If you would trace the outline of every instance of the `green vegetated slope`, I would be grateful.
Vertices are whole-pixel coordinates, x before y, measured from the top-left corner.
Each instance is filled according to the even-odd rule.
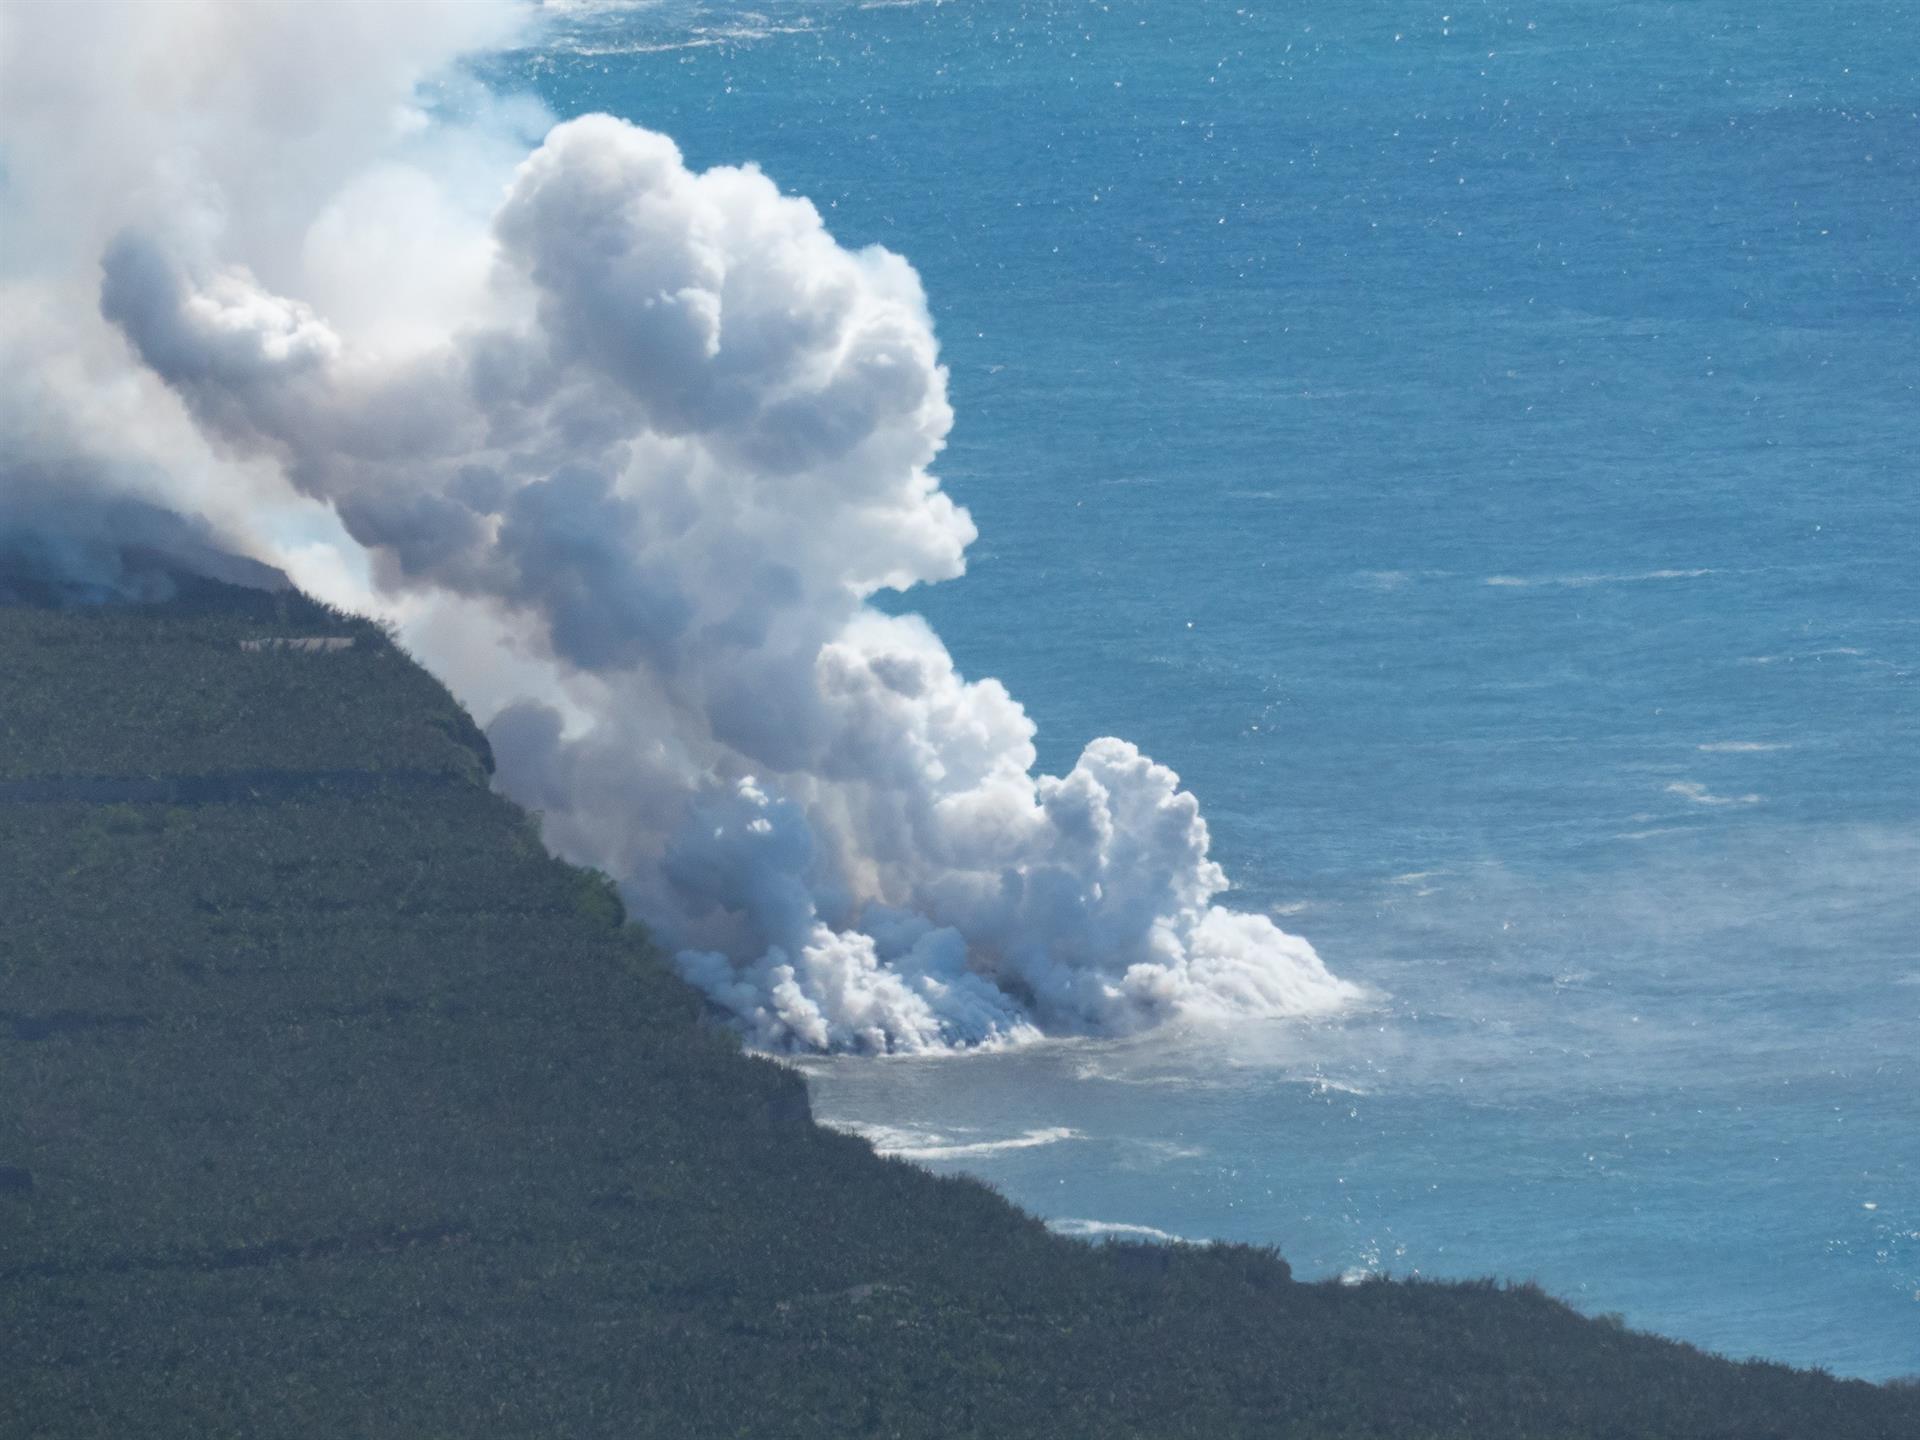
[[[1920,1394],[1722,1359],[1580,1317],[1529,1287],[1294,1283],[1277,1257],[1240,1248],[1093,1247],[1059,1238],[976,1183],[935,1177],[812,1124],[798,1077],[740,1051],[620,914],[606,883],[548,857],[529,818],[487,790],[485,743],[448,695],[374,629],[291,597],[208,590],[166,607],[69,612],[0,608],[0,1437],[786,1436],[1767,1437],[1920,1437]],[[340,652],[245,651],[242,639],[351,635]]]

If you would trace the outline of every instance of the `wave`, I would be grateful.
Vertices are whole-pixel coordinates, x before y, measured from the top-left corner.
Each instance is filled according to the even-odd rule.
[[[809,33],[811,25],[795,25],[759,27],[738,25],[711,29],[697,28],[678,38],[645,40],[556,39],[542,48],[549,52],[584,58],[604,58],[625,55],[647,55],[755,43],[779,36]]]
[[[1123,1239],[1174,1244],[1190,1243],[1183,1237],[1151,1226],[1080,1218],[1063,1217],[1046,1221],[1047,1228],[1055,1233],[1076,1238],[1103,1239]]]
[[[1858,647],[1837,646],[1811,650],[1742,657],[1741,663],[1753,665],[1767,665],[1833,658],[1865,658],[1866,652]]]
[[[658,0],[546,0],[540,8],[540,26],[530,46],[542,54],[586,58],[656,54],[729,45],[746,45],[785,35],[810,33],[816,26],[805,14],[780,22],[759,11],[745,11],[719,22],[706,5],[668,4]]]
[[[857,1122],[838,1122],[823,1119],[822,1125],[865,1138],[879,1154],[916,1161],[978,1159],[1015,1151],[1044,1147],[1066,1141],[1086,1138],[1082,1133],[1067,1127],[1043,1127],[1028,1130],[1019,1135],[1001,1139],[974,1141],[959,1140],[947,1133]]]
[[[1601,585],[1656,582],[1700,578],[1721,573],[1715,568],[1699,568],[1677,569],[1670,568],[1642,572],[1553,575],[1527,577],[1503,574],[1486,577],[1482,583],[1487,586],[1499,588],[1584,588]]]
[[[1691,781],[1675,781],[1665,787],[1666,793],[1677,795],[1693,803],[1708,806],[1756,805],[1763,802],[1764,797],[1756,793],[1735,796],[1714,794],[1702,783]]]
[[[1317,1097],[1335,1093],[1358,1097],[1367,1097],[1371,1092],[1363,1087],[1352,1083],[1321,1076],[1304,1077],[1303,1083],[1308,1083]]]
[[[1177,1070],[1125,1071],[1093,1061],[1082,1061],[1073,1066],[1073,1078],[1078,1081],[1163,1089],[1214,1091],[1234,1088],[1228,1080],[1183,1069]]]

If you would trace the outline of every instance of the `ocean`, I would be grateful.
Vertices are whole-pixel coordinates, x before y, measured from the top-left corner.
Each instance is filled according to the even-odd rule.
[[[1336,1023],[1252,1022],[931,1057],[806,1059],[818,1115],[936,1168],[976,1174],[1067,1232],[1274,1243],[1304,1277],[1504,1275],[1696,1345],[1878,1379],[1920,1371],[1920,516],[1915,497],[1916,382],[1920,382],[1920,28],[1900,3],[1355,4],[925,3],[691,4],[565,6],[483,72],[496,89],[536,91],[560,117],[603,109],[673,135],[694,165],[752,161],[819,208],[839,241],[901,252],[924,277],[959,419],[937,472],[981,528],[966,578],[892,600],[931,619],[968,674],[999,676],[1038,722],[1042,766],[1059,774],[1092,736],[1123,735],[1175,770],[1200,798],[1238,907],[1266,911],[1376,998]]]

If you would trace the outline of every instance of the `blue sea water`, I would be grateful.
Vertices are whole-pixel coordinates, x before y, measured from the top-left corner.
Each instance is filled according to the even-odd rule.
[[[1382,1000],[1338,1025],[1250,1024],[938,1059],[809,1061],[817,1112],[936,1167],[976,1173],[1063,1228],[1274,1242],[1303,1275],[1527,1276],[1582,1307],[1708,1347],[1880,1378],[1920,1371],[1920,426],[1920,27],[1904,3],[1429,3],[1157,4],[1072,0],[663,4],[570,8],[489,69],[495,85],[535,89],[563,116],[602,108],[673,134],[696,165],[751,160],[818,205],[841,241],[903,252],[925,278],[960,418],[939,472],[982,529],[967,579],[902,599],[934,621],[969,675],[999,675],[1038,721],[1043,765],[1058,771],[1095,735],[1135,739],[1200,796],[1241,907],[1266,909]]]

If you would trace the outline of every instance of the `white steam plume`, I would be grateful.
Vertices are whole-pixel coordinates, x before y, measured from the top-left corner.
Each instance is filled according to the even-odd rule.
[[[1125,741],[1096,739],[1065,777],[1034,776],[1033,724],[998,682],[964,680],[930,626],[869,605],[873,593],[958,577],[975,528],[928,472],[952,419],[926,304],[916,274],[898,255],[837,246],[814,209],[750,167],[689,171],[671,140],[602,115],[563,123],[517,164],[507,158],[524,110],[470,95],[471,120],[429,120],[410,108],[416,84],[465,49],[496,40],[513,15],[474,7],[328,7],[327,42],[308,56],[313,9],[160,6],[127,38],[100,29],[54,108],[153,104],[160,114],[87,120],[116,175],[121,124],[145,119],[167,159],[133,204],[89,188],[86,148],[45,177],[52,224],[75,232],[6,284],[40,294],[102,354],[115,337],[75,314],[74,245],[89,258],[90,303],[125,343],[70,403],[97,408],[116,386],[151,420],[139,456],[171,477],[174,508],[208,516],[308,582],[362,575],[452,686],[489,721],[506,789],[544,813],[549,838],[570,856],[609,868],[692,980],[762,1045],[912,1051],[1057,1030],[1125,1030],[1175,1015],[1308,1015],[1354,999],[1305,942],[1214,902],[1226,887],[1193,796]],[[237,147],[225,139],[275,99],[265,78],[126,100],[105,91],[189,45],[220,46],[218,72],[339,66],[353,81],[300,70],[311,113]],[[0,139],[9,158],[56,126],[5,89],[59,24],[15,12],[0,60]],[[309,184],[270,177],[279,155],[307,156]]]

